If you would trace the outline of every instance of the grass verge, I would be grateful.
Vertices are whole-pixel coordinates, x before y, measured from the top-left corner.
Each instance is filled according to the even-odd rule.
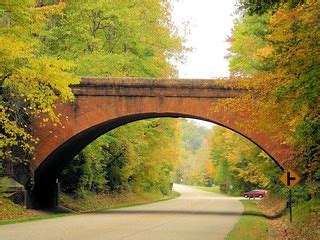
[[[293,220],[291,224],[289,221],[289,214],[287,213],[283,218],[284,223],[288,226],[292,234],[291,239],[308,239],[313,240],[319,239],[320,233],[320,199],[314,199],[309,201],[300,203],[293,207]]]
[[[56,213],[43,211],[39,211],[26,209],[22,206],[14,203],[8,199],[1,197],[0,200],[0,225],[18,223],[30,221],[33,221],[45,219],[60,217],[68,215],[70,215],[70,213],[60,213],[62,212]]]
[[[208,192],[219,193],[217,194],[222,194],[220,190],[220,187],[218,186],[207,187],[203,186],[191,186],[192,188]]]
[[[108,194],[98,195],[91,195],[86,198],[82,199],[75,199],[62,193],[61,201],[62,199],[62,205],[74,211],[74,213],[65,213],[49,211],[44,211],[30,210],[26,209],[20,205],[16,204],[9,200],[5,198],[0,198],[0,225],[19,223],[33,221],[41,220],[60,217],[73,215],[79,213],[94,211],[99,211],[111,209],[128,207],[133,206],[151,203],[168,200],[181,196],[179,192],[172,191],[170,195],[165,195],[149,193],[144,193],[139,195],[135,194],[115,195]]]
[[[289,218],[289,213],[286,207],[286,200],[275,196],[271,196],[261,201],[259,201],[258,205],[265,215],[269,217],[269,224],[272,231],[273,239],[315,239],[319,239],[320,233],[320,199],[313,199],[309,201],[298,203],[293,205],[293,221],[294,222],[290,223]]]
[[[17,218],[19,219],[2,220],[0,221],[0,225],[4,225],[11,224],[27,222],[42,220],[55,218],[67,216],[74,214],[75,213],[43,213],[45,214],[36,215],[29,217]]]
[[[240,196],[237,194],[233,194],[225,193],[221,192],[220,187],[218,186],[207,187],[203,186],[191,186],[192,188],[208,192],[220,194],[226,196],[233,197],[238,196],[236,197]]]
[[[62,195],[61,199],[62,205],[76,212],[84,213],[82,212],[100,211],[117,208],[129,207],[139,205],[151,203],[168,200],[181,196],[179,192],[172,191],[170,195],[164,195],[157,193],[144,193],[136,194],[132,193],[122,194],[108,194],[90,195],[84,198],[80,199],[76,199],[67,195]]]
[[[259,239],[268,239],[268,224],[267,219],[259,209],[256,204],[256,202],[252,200],[240,200],[244,206],[244,211],[242,215],[237,223],[230,233],[227,235],[226,239],[229,240],[239,239],[244,240]]]

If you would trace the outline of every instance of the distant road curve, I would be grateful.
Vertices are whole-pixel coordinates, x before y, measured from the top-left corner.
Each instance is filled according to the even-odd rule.
[[[182,185],[175,184],[173,189],[181,193],[181,197],[171,200],[128,208],[118,209],[101,212],[77,215],[31,222],[0,226],[0,239],[3,240],[48,240],[52,239],[57,240],[106,240],[110,239],[114,240],[118,239],[133,240],[187,240],[224,239],[234,226],[243,211],[243,206],[238,198],[231,198],[218,194],[206,192]]]

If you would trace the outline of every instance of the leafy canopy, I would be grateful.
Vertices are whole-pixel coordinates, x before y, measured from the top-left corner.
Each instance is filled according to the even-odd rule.
[[[30,120],[43,114],[47,114],[50,119],[57,122],[58,118],[57,114],[54,112],[55,102],[59,99],[64,102],[74,99],[69,85],[78,83],[78,79],[74,78],[71,73],[73,66],[70,62],[46,55],[42,50],[43,47],[42,36],[45,32],[46,21],[48,17],[61,15],[64,7],[62,3],[54,6],[38,7],[34,4],[34,1],[24,1],[6,1],[0,4],[0,67],[1,100],[0,111],[1,135],[0,134],[1,146],[1,159],[25,158],[20,156],[14,156],[18,154],[30,154],[33,149],[33,144],[36,140],[31,136]],[[19,152],[16,148],[22,149]]]

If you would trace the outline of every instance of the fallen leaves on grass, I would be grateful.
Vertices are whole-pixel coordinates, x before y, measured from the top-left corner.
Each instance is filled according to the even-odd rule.
[[[37,214],[32,211],[26,209],[22,206],[14,203],[8,199],[4,198],[0,198],[0,220],[3,220],[20,219],[34,216]]]
[[[294,206],[293,211],[293,222],[290,224],[289,219],[288,212],[286,208],[286,200],[274,197],[268,197],[257,203],[257,204],[262,211],[265,216],[269,218],[268,222],[271,234],[271,239],[292,240],[299,240],[303,239],[312,240],[316,240],[320,234],[320,207],[319,200],[310,201],[308,202],[300,203]]]

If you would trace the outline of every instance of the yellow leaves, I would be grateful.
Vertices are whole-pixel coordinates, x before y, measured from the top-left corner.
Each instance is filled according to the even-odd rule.
[[[251,142],[238,134],[222,127],[215,127],[211,140],[211,149],[212,153],[211,157],[214,165],[214,171],[215,177],[229,173],[234,178],[262,186],[266,186],[269,182],[269,180],[263,171],[265,168],[271,161],[269,157]]]
[[[2,127],[3,131],[3,132],[0,133],[0,157],[3,159],[10,156],[11,152],[10,148],[18,145],[24,150],[29,153],[30,153],[34,150],[34,146],[30,143],[36,143],[36,139],[33,139],[31,135],[26,132],[22,127],[19,127],[15,121],[9,119],[8,114],[10,110],[9,108],[1,104],[0,107],[0,123]]]
[[[32,9],[35,13],[36,17],[43,20],[47,19],[49,16],[56,15],[62,15],[65,7],[65,3],[60,1],[58,4],[53,5],[49,5],[40,7],[36,7]]]
[[[230,65],[236,76],[250,76],[250,78],[235,80],[248,91],[236,99],[221,100],[216,105],[213,111],[228,111],[238,115],[240,120],[237,124],[248,132],[267,132],[285,144],[303,146],[309,151],[311,145],[316,143],[316,138],[311,135],[316,133],[316,123],[308,124],[309,119],[313,119],[319,100],[318,78],[319,74],[319,44],[320,40],[319,29],[319,22],[320,2],[311,0],[300,4],[293,8],[284,4],[279,7],[264,24],[267,34],[261,34],[262,26],[249,24],[245,15],[243,23],[234,33],[231,60]],[[243,160],[230,148],[219,147],[228,152],[224,160],[229,164],[233,164],[230,169],[249,181],[255,183],[259,180],[263,184],[268,184],[268,179],[255,177],[260,168],[250,163],[245,170],[236,165]],[[258,36],[262,44],[256,44],[251,48],[247,48],[250,44],[243,40],[252,39]],[[240,142],[234,146],[247,157],[251,148],[245,149]],[[306,159],[310,162],[310,155],[297,152],[295,158],[300,155],[301,159]],[[264,154],[260,153],[256,158],[264,160],[269,158]],[[229,138],[228,134],[223,134],[223,143],[227,143]],[[259,20],[262,16],[250,16]],[[309,143],[308,134],[312,136]],[[219,141],[213,141],[219,146]],[[250,62],[249,66],[243,62]],[[301,133],[301,125],[304,129]],[[220,135],[217,139],[221,139]]]
[[[32,57],[33,48],[31,44],[20,40],[21,39],[18,39],[12,35],[0,35],[0,77],[3,79],[9,76],[19,68],[28,58]],[[3,84],[6,85],[5,81]]]
[[[214,176],[215,172],[216,172],[211,160],[212,159],[208,159],[206,162],[207,174],[209,177],[214,178]]]
[[[247,168],[237,168],[233,166],[231,166],[231,169],[234,171],[238,172],[238,176],[241,178],[242,178],[247,182],[258,185],[262,187],[266,187],[270,182],[270,179],[264,175],[261,171],[262,170],[260,166],[259,168],[259,165],[255,163],[250,163],[245,167]]]
[[[4,86],[18,91],[22,95],[29,105],[28,109],[36,115],[43,113],[48,113],[51,120],[58,121],[58,119],[54,112],[54,106],[55,102],[59,97],[64,101],[73,100],[73,95],[68,85],[79,83],[79,79],[71,76],[66,70],[70,70],[73,66],[72,64],[66,61],[61,61],[53,58],[45,57],[34,57],[32,56],[24,60],[28,60],[29,64],[16,69],[16,73],[12,75],[4,81]],[[55,94],[59,92],[59,96]]]
[[[238,122],[242,127],[246,127],[250,131],[266,131],[275,133],[286,142],[292,142],[293,134],[294,129],[299,125],[309,110],[307,106],[299,102],[300,108],[293,110],[301,95],[305,102],[306,88],[310,84],[305,80],[299,83],[298,79],[304,74],[308,75],[319,61],[318,47],[317,46],[320,40],[319,36],[319,25],[316,19],[319,17],[320,5],[319,1],[307,1],[306,3],[292,9],[285,5],[279,8],[271,17],[269,22],[265,27],[270,32],[265,37],[264,44],[248,48],[247,42],[235,41],[238,45],[234,46],[233,50],[237,50],[243,59],[249,59],[262,60],[269,63],[272,68],[268,69],[266,64],[266,70],[258,64],[254,65],[256,67],[256,71],[246,69],[243,65],[239,70],[250,74],[251,78],[237,80],[241,86],[249,90],[249,91],[238,98],[219,101],[214,108],[214,111],[222,110],[233,112],[239,116],[246,112],[247,120]],[[248,35],[242,35],[238,33],[235,37],[241,40],[242,38],[249,39]],[[242,28],[252,28],[247,22],[247,26],[242,26]]]
[[[34,21],[32,26],[35,33],[41,33],[42,30],[43,32],[43,25],[45,21],[46,21],[48,17],[56,15],[61,15],[63,14],[63,10],[65,7],[65,3],[61,2],[55,5],[44,6],[40,7],[36,7],[30,8],[30,10],[33,16]]]
[[[75,66],[70,62],[61,60],[41,54],[41,43],[38,37],[44,31],[45,21],[48,16],[57,15],[61,14],[65,4],[60,4],[36,9],[29,3],[21,1],[16,5],[4,6],[4,10],[7,14],[6,17],[11,24],[1,24],[0,47],[0,76],[2,80],[2,86],[8,97],[3,99],[10,102],[1,102],[1,115],[0,120],[3,131],[1,134],[1,148],[4,148],[4,154],[6,158],[12,156],[11,147],[17,146],[27,153],[31,153],[36,140],[32,138],[24,121],[28,121],[27,117],[37,116],[42,113],[46,113],[49,119],[56,122],[59,120],[54,110],[56,100],[59,98],[63,101],[73,100],[73,95],[68,85],[79,83],[79,79],[72,76],[71,72]]]
[[[267,58],[271,56],[273,52],[274,49],[273,48],[271,45],[268,45],[264,47],[257,50],[255,54],[257,57],[262,58]]]
[[[270,37],[273,41],[283,42],[286,46],[290,40],[306,40],[307,38],[302,33],[301,35],[301,30],[305,31],[305,34],[313,34],[311,30],[319,25],[318,19],[317,19],[320,7],[319,1],[311,0],[293,9],[285,5],[278,10],[272,17],[269,24],[273,31]]]
[[[8,36],[0,35],[0,54],[1,58],[0,59],[1,65],[6,64],[11,64],[15,62],[16,60],[26,58],[31,56],[32,54],[33,49],[30,43],[25,42],[18,39],[12,35],[6,35]]]

